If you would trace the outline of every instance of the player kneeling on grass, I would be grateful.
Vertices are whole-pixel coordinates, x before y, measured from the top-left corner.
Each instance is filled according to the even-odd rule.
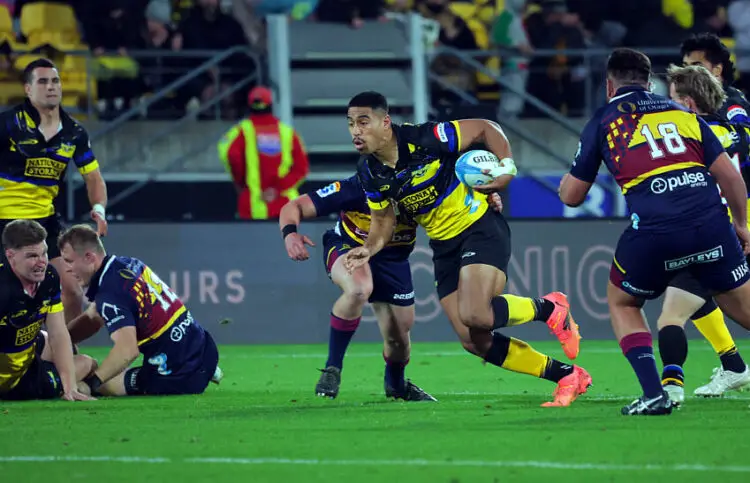
[[[61,299],[60,279],[54,267],[48,263],[46,238],[48,234],[41,224],[33,220],[14,220],[6,225],[2,233],[2,242],[7,260],[0,266],[0,400],[22,400],[62,398],[71,401],[92,399],[78,391],[77,383],[93,371],[97,362],[85,355],[74,355],[69,334],[66,328]],[[47,325],[48,337],[41,330],[42,324]]]
[[[76,225],[64,232],[57,242],[67,269],[87,290],[87,298],[92,302],[86,313],[72,321],[69,328],[76,342],[91,336],[105,324],[115,345],[97,370],[84,381],[92,393],[106,396],[199,394],[204,392],[209,382],[219,382],[222,376],[218,363],[218,350],[210,334],[195,321],[180,299],[148,266],[138,259],[107,254],[97,233],[87,225]],[[128,369],[140,353],[144,356],[144,365]]]

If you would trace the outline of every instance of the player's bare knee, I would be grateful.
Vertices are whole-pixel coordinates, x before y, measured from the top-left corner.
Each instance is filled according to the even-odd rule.
[[[98,368],[98,364],[96,360],[88,355],[79,354],[74,356],[75,367],[77,380],[82,380],[86,378]]]
[[[465,350],[469,353],[476,356],[481,357],[482,355],[479,350],[474,343],[470,340],[460,340],[461,344],[464,349]]]
[[[679,314],[669,313],[662,313],[657,321],[657,327],[660,331],[664,327],[672,325],[684,328],[685,322],[687,321],[687,317],[683,317]]]
[[[352,305],[363,306],[367,303],[372,292],[372,285],[364,284],[352,284],[344,290],[344,296]]]
[[[492,312],[489,307],[484,307],[480,305],[470,305],[466,306],[460,306],[459,309],[460,317],[464,325],[472,329],[491,329],[494,322]]]

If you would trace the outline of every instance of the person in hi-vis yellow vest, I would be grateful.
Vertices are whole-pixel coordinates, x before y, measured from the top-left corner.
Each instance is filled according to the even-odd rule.
[[[298,188],[309,172],[308,158],[302,141],[293,128],[282,122],[271,113],[272,103],[272,93],[267,87],[255,87],[250,92],[248,98],[251,113],[248,118],[244,119],[229,130],[218,144],[218,154],[238,190],[238,201],[237,212],[241,219],[261,219],[278,218],[281,209],[286,203],[299,195]]]

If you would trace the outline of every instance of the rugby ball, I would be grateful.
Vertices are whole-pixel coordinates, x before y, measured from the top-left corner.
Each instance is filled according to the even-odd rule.
[[[455,173],[459,181],[470,187],[480,186],[491,182],[493,179],[502,175],[515,175],[517,171],[515,164],[512,159],[508,158],[501,160],[491,152],[484,150],[472,150],[461,155],[458,159],[455,166]],[[484,174],[482,170],[489,170],[489,174]]]

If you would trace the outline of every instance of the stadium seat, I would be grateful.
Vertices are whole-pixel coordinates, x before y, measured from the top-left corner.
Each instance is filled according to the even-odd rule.
[[[27,39],[30,47],[34,48],[45,45],[50,45],[61,51],[72,50],[83,50],[87,48],[82,44],[77,22],[73,9],[69,5],[45,3],[31,3],[23,6],[20,20],[22,32]]]
[[[22,84],[17,80],[8,80],[0,81],[0,105],[6,106],[16,104],[22,102],[25,97],[25,92]]]
[[[13,22],[8,8],[4,6],[0,6],[0,43],[8,41],[12,45],[15,41],[15,35],[13,27]]]

